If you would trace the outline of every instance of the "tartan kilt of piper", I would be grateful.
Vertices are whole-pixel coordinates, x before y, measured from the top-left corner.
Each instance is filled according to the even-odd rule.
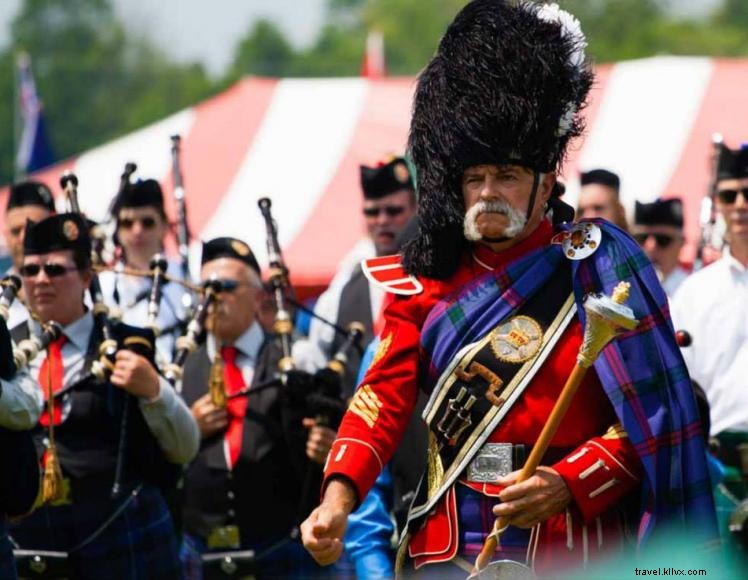
[[[16,549],[68,552],[66,571],[71,579],[178,579],[182,577],[173,523],[164,498],[156,485],[144,484],[135,494],[131,487],[116,500],[109,498],[109,488],[72,504],[52,507],[46,505],[10,528],[10,534]],[[99,528],[108,522],[105,528],[93,537]],[[122,510],[112,519],[117,509]]]

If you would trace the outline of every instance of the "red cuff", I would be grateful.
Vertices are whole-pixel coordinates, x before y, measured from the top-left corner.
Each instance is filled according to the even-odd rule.
[[[641,465],[636,454],[627,438],[611,439],[597,437],[582,445],[561,461],[552,466],[565,481],[585,521],[591,521],[612,507],[637,486],[641,475]]]
[[[383,469],[383,465],[379,456],[371,445],[358,439],[348,438],[340,438],[335,440],[331,448],[325,465],[322,492],[322,496],[329,481],[332,476],[343,476],[352,482],[358,495],[358,502],[363,501]]]

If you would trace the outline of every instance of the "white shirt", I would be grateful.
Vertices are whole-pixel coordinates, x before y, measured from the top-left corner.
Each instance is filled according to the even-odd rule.
[[[691,274],[680,266],[676,266],[674,270],[667,275],[661,283],[669,299],[672,300],[678,289],[681,285],[688,277]]]
[[[165,378],[159,377],[160,392],[157,400],[149,401],[144,398],[138,398],[140,408],[146,423],[168,460],[174,463],[186,463],[195,457],[199,449],[200,437],[198,427],[190,411]],[[64,327],[63,332],[67,339],[61,350],[64,370],[63,385],[69,385],[83,378],[85,360],[94,323],[93,315],[89,311],[84,316]],[[45,356],[41,354],[29,363],[29,372],[32,377],[37,378]],[[70,402],[63,395],[62,406],[63,421],[69,412]],[[38,335],[40,331],[36,322],[29,321],[30,331]],[[37,389],[42,388],[36,383]]]
[[[134,326],[144,328],[148,320],[148,309],[149,295],[146,294],[151,286],[151,278],[133,276],[114,271],[107,271],[99,274],[99,280],[106,305],[112,308],[117,308],[121,315],[122,322]],[[187,292],[184,287],[174,282],[170,282],[162,286],[162,296],[157,323],[159,328],[163,330],[171,329],[173,332],[163,333],[157,338],[157,346],[160,362],[171,361],[178,332],[174,334],[175,325],[185,318],[185,312],[181,297]],[[176,278],[180,277],[179,265],[175,262],[169,261],[167,271],[168,275]],[[120,298],[118,302],[115,298],[115,294]]]
[[[20,369],[11,381],[1,380],[2,388],[0,395],[0,426],[14,430],[24,430],[33,428],[38,420],[43,401],[41,392],[27,369]]]
[[[263,330],[259,323],[255,320],[250,327],[231,345],[222,344],[221,346],[234,346],[237,350],[236,364],[241,371],[246,386],[249,387],[253,379],[259,353],[265,338]],[[207,338],[207,353],[210,360],[213,361],[218,349],[217,341],[213,335],[209,334]]]
[[[725,431],[748,431],[748,270],[726,251],[721,259],[690,276],[681,286],[671,304],[675,330],[686,330],[692,336],[692,345],[681,349],[691,376],[705,390],[710,406],[711,425],[712,435]]]

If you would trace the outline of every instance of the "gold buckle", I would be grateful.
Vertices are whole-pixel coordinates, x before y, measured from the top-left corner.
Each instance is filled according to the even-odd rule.
[[[228,525],[230,526],[215,527],[210,533],[207,539],[207,547],[210,549],[240,549],[240,535],[238,526],[234,525]]]

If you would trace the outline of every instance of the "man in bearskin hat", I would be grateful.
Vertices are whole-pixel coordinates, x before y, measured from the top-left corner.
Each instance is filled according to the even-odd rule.
[[[396,296],[387,308],[378,352],[345,416],[327,461],[322,503],[301,527],[306,547],[321,564],[337,559],[347,516],[363,498],[399,442],[420,387],[431,396],[423,415],[430,429],[427,471],[412,505],[397,561],[404,572],[441,565],[438,577],[463,576],[492,528],[494,516],[509,518],[495,558],[519,561],[543,575],[586,564],[623,545],[623,511],[636,524],[640,543],[669,522],[710,537],[714,534],[714,514],[692,389],[669,322],[667,300],[648,261],[633,240],[603,220],[554,228],[547,206],[569,141],[583,131],[579,114],[593,79],[583,52],[586,44],[577,20],[554,5],[496,0],[473,0],[457,15],[418,81],[408,144],[418,181],[420,232],[383,271],[381,260],[363,266]],[[589,293],[610,292],[621,280],[631,283],[629,305],[643,323],[606,347],[584,380],[540,466],[530,478],[518,484],[516,478],[574,364],[582,336],[582,298]]]
[[[719,260],[696,272],[683,282],[672,303],[673,317],[677,328],[688,332],[691,338],[691,345],[682,349],[691,376],[703,387],[709,401],[712,433],[720,442],[719,456],[723,462],[748,473],[748,464],[741,464],[739,446],[748,444],[748,393],[745,376],[748,368],[748,336],[745,331],[748,318],[748,146],[733,150],[723,144],[718,158],[716,181],[716,209],[726,225],[725,239],[727,243]]]
[[[44,465],[43,506],[10,529],[14,543],[22,550],[30,550],[17,559],[24,576],[43,565],[51,576],[86,578],[116,577],[120,578],[175,577],[179,574],[178,554],[172,523],[163,494],[177,479],[181,467],[195,457],[199,442],[198,429],[187,407],[155,369],[153,332],[119,324],[111,324],[111,333],[118,346],[114,361],[107,361],[111,370],[97,376],[93,371],[100,358],[101,330],[82,299],[91,279],[91,245],[87,224],[79,214],[66,213],[53,216],[26,227],[21,273],[30,307],[38,319],[10,330],[16,342],[40,331],[39,324],[57,323],[63,328],[60,336],[49,344],[47,351],[31,361],[28,367],[46,401],[34,437]],[[32,556],[39,551],[58,553],[56,557],[41,556],[41,563]]]

